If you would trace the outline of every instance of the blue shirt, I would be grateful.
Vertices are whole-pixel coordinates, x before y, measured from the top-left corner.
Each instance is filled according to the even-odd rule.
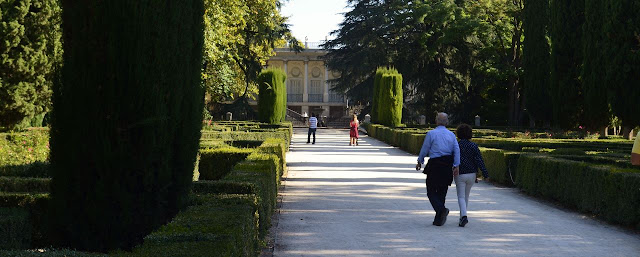
[[[435,158],[449,155],[453,155],[454,161],[453,166],[457,168],[460,164],[460,151],[459,147],[458,142],[455,135],[444,126],[439,126],[432,130],[427,133],[420,152],[418,159],[418,163],[422,164],[424,163],[424,159],[427,155],[431,158]]]
[[[317,128],[317,118],[312,116],[312,117],[309,118],[309,128]]]

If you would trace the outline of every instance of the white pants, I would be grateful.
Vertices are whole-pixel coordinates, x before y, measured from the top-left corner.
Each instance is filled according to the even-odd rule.
[[[455,177],[455,181],[460,211],[460,217],[467,216],[467,210],[469,199],[470,192],[472,187],[475,182],[476,177],[476,173],[472,173],[468,174],[461,174]]]

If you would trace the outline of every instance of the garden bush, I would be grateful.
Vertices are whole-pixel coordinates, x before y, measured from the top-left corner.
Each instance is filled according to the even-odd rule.
[[[47,165],[49,153],[49,136],[48,129],[33,129],[25,132],[5,133],[0,133],[0,176],[26,176],[45,177],[48,175],[46,170],[43,166]]]
[[[199,175],[199,180],[217,180],[222,178],[228,174],[237,163],[246,159],[248,155],[252,153],[253,149],[246,149],[227,147],[229,148],[203,149],[200,152],[200,157],[198,169]]]
[[[14,177],[10,177],[2,176],[0,179],[0,189],[4,192],[22,192],[45,193],[49,193],[50,189],[50,183],[51,179],[47,178],[34,178]]]
[[[62,1],[63,19],[64,63],[59,81],[54,82],[52,102],[51,139],[52,203],[51,216],[55,217],[56,246],[103,252],[117,248],[129,249],[142,242],[143,237],[169,221],[182,209],[187,206],[202,124],[204,104],[204,90],[201,84],[204,4],[202,0],[172,1],[90,1]]]
[[[278,124],[285,120],[286,112],[287,97],[286,84],[286,80],[287,76],[283,70],[279,69],[266,69],[260,73],[257,80],[258,82],[259,97],[258,102],[258,110],[261,121],[270,124]]]
[[[521,153],[508,151],[497,149],[484,148],[480,148],[481,153],[485,163],[487,170],[492,181],[500,184],[510,186],[514,186],[517,176],[517,167],[518,159]]]
[[[147,257],[154,256],[182,256],[186,257],[195,256],[258,256],[259,250],[257,210],[257,203],[254,195],[240,195],[224,194],[220,195],[198,194],[193,197],[192,204],[184,211],[180,213],[169,223],[145,237],[143,244],[135,248],[131,253],[125,252],[117,252],[111,256],[143,256]]]
[[[275,138],[284,140],[286,142],[285,147],[288,152],[290,142],[290,138],[289,133],[286,129],[282,129],[282,130],[266,132],[209,132],[203,132],[202,135],[203,140],[207,140],[216,139],[226,141],[236,141],[240,140],[259,141],[264,141],[269,138]]]
[[[65,249],[36,249],[34,250],[20,250],[4,251],[0,250],[0,256],[7,257],[109,257],[105,254],[91,253],[76,251]]]
[[[279,177],[287,176],[286,157],[286,150],[285,141],[281,139],[270,138],[266,140],[258,147],[258,151],[263,153],[274,154],[279,158]]]
[[[519,157],[518,168],[517,185],[524,191],[532,195],[552,199],[579,210],[595,214],[611,222],[640,229],[640,209],[637,204],[640,200],[640,172],[632,170],[555,158],[549,156],[525,154]]]
[[[31,242],[31,224],[29,220],[29,211],[19,208],[0,208],[0,249],[21,249],[29,247]]]
[[[402,76],[394,70],[395,73],[382,74],[379,97],[380,101],[378,104],[378,118],[380,123],[392,127],[397,127],[401,125],[403,103],[402,80]]]

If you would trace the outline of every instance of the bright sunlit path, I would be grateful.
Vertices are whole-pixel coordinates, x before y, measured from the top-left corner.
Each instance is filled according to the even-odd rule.
[[[278,225],[276,229],[274,256],[636,256],[640,254],[640,236],[576,213],[564,210],[524,195],[518,189],[498,187],[481,182],[473,187],[470,201],[469,224],[463,228],[457,226],[459,209],[457,204],[455,186],[450,187],[446,204],[451,210],[447,223],[441,227],[431,225],[434,213],[427,199],[423,174],[414,169],[417,157],[363,135],[358,146],[348,146],[348,130],[318,129],[316,145],[306,144],[306,129],[296,129],[290,151],[287,155],[289,174],[282,192],[282,203]]]
[[[293,35],[299,40],[304,42],[306,36],[309,42],[317,42],[324,41],[326,38],[331,39],[330,32],[338,29],[340,24],[343,20],[343,13],[347,11],[347,0],[291,0],[284,2],[282,9],[282,15],[289,17],[288,25],[290,23]]]

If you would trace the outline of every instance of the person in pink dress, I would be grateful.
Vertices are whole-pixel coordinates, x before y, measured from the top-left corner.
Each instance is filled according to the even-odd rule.
[[[358,129],[359,123],[357,116],[354,114],[350,123],[350,141],[349,145],[352,146],[358,145],[358,141],[357,141],[359,137],[358,133]]]

